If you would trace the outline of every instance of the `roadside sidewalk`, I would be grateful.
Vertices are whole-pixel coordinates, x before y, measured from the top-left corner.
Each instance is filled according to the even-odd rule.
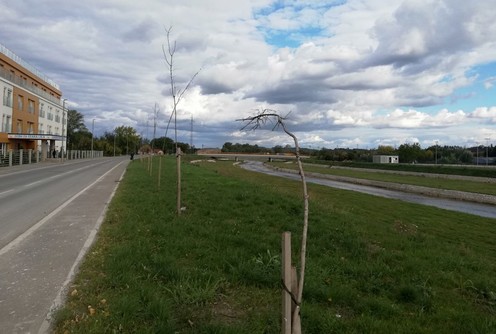
[[[0,325],[0,333],[48,333],[53,310],[60,306],[64,299],[68,286],[72,280],[82,259],[90,247],[104,218],[108,206],[126,169],[127,162],[122,161],[102,177],[67,201],[6,247],[0,250]]]

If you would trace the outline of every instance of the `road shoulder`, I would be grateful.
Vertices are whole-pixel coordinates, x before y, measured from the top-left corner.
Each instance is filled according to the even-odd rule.
[[[68,287],[80,263],[93,241],[106,212],[109,203],[126,169],[127,162],[121,162],[97,181],[63,204],[64,207],[34,229],[2,250],[3,254],[0,258],[0,302],[5,314],[0,316],[3,329],[10,333],[48,333],[52,313],[62,302]]]

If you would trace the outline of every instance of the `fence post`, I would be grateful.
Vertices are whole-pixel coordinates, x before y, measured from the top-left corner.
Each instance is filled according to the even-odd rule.
[[[9,150],[9,167],[12,167],[13,163],[13,151],[11,150]]]
[[[282,293],[282,325],[281,323],[282,334],[291,334],[292,330],[292,300],[291,296],[289,292],[292,287],[292,277],[291,254],[291,232],[283,232],[282,237],[282,281],[283,286]]]
[[[23,165],[23,155],[24,151],[25,150],[21,149],[19,151],[19,165]]]
[[[31,149],[29,149],[28,152],[28,164],[31,164],[32,162],[32,154],[33,150]]]

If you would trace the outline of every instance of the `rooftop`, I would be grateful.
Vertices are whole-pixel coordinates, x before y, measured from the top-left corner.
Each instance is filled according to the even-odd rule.
[[[59,86],[53,81],[50,79],[43,73],[35,67],[24,60],[11,51],[6,47],[0,43],[0,52],[25,68],[30,71],[37,76],[50,85],[58,90],[60,90]]]

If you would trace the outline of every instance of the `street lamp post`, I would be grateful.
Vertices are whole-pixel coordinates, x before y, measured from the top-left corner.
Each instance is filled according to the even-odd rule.
[[[116,155],[116,134],[114,129],[114,137],[113,150],[113,154],[115,158]]]
[[[66,125],[66,119],[65,114],[66,116],[65,109],[65,103],[67,99],[63,99],[62,122],[62,136],[61,155],[61,162],[64,162],[64,150],[67,151],[67,139],[66,141],[67,136],[65,134],[66,128],[65,123]],[[64,139],[66,143],[65,146],[64,148]]]
[[[476,165],[479,165],[479,159],[478,161],[479,153],[479,142],[476,142]]]
[[[438,140],[436,140],[435,143],[436,143],[435,150],[435,163],[437,166],[437,154]]]
[[[490,138],[488,137],[484,139],[486,139],[486,167],[488,164],[488,152],[489,142]]]
[[[94,125],[95,119],[93,119],[92,122],[92,130],[91,147],[91,158],[94,158],[93,144],[94,140]]]

